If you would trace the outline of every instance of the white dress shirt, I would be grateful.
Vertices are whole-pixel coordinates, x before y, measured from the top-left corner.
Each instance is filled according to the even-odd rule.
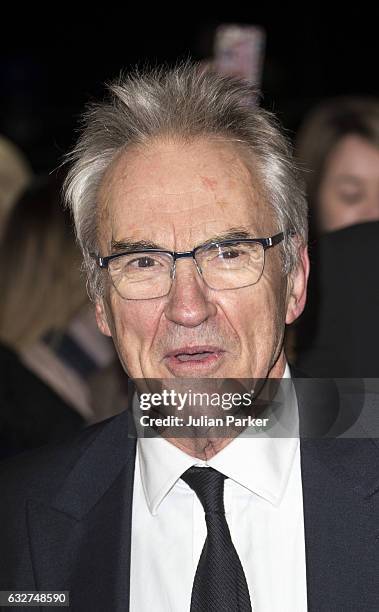
[[[207,532],[203,508],[195,493],[179,476],[193,465],[215,468],[226,475],[224,500],[227,520],[233,541],[244,570],[250,594],[253,612],[307,612],[307,602],[303,509],[299,437],[249,437],[239,436],[208,461],[201,461],[185,453],[163,438],[138,438],[133,497],[130,593],[130,612],[189,612],[193,581]],[[297,417],[296,397],[293,392],[286,407]],[[289,377],[288,367],[284,376]]]

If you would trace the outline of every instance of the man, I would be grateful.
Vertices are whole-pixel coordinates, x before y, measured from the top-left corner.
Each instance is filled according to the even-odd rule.
[[[259,439],[217,435],[211,426],[205,435],[132,439],[128,434],[127,412],[80,433],[76,439],[4,467],[0,482],[3,490],[0,578],[1,589],[69,590],[72,610],[278,611],[375,610],[378,599],[375,530],[375,476],[378,464],[377,447],[370,441],[299,439],[295,436]],[[86,125],[71,159],[73,163],[66,190],[84,256],[99,327],[104,334],[111,335],[126,371],[137,385],[144,380],[272,380],[290,376],[283,348],[284,328],[301,314],[305,304],[308,273],[306,207],[285,142],[269,113],[251,106],[251,92],[243,83],[208,73],[188,64],[175,69],[130,77],[114,85],[110,101],[92,108],[86,117]],[[290,400],[290,412],[297,415],[296,400]],[[300,417],[305,402],[298,396]]]

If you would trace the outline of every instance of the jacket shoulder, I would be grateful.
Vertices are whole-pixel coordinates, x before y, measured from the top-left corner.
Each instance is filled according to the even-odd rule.
[[[21,503],[31,496],[53,494],[63,480],[83,453],[96,439],[107,426],[109,422],[116,419],[121,415],[116,415],[104,421],[89,426],[57,442],[43,446],[35,450],[23,452],[15,457],[0,462],[0,488],[2,492],[0,504],[0,517],[4,511],[9,512],[10,508],[17,504]]]

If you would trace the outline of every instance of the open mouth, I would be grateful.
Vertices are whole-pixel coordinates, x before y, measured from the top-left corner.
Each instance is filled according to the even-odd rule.
[[[182,362],[191,361],[195,361],[199,360],[201,361],[206,359],[215,353],[208,351],[202,351],[204,352],[188,353],[181,353],[175,356],[178,361]]]
[[[193,346],[191,347],[181,347],[166,354],[165,359],[167,365],[171,371],[179,371],[189,369],[191,368],[200,370],[212,367],[219,361],[224,352],[220,347],[202,346]]]

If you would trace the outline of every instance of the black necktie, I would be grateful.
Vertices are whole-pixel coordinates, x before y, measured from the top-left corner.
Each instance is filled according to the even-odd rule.
[[[200,557],[193,584],[191,603],[191,612],[251,612],[250,598],[247,583],[239,557],[232,541],[225,515],[223,496],[225,476],[212,468],[192,467],[182,475],[182,479],[193,489],[204,508],[207,528],[207,537]]]

